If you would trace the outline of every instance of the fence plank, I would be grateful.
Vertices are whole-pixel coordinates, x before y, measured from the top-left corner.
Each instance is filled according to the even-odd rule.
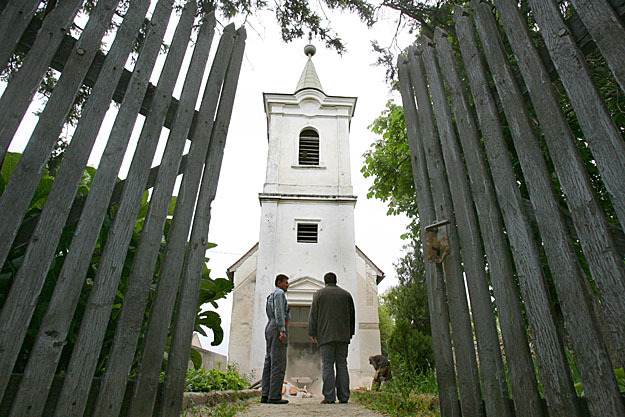
[[[46,314],[41,329],[47,329],[42,332],[52,340],[46,340],[46,357],[51,360],[46,365],[46,372],[53,373],[56,369],[71,320],[74,313],[76,301],[80,293],[82,285],[108,204],[113,186],[125,148],[124,141],[128,141],[153,66],[159,51],[171,9],[171,0],[164,0],[156,6],[152,19],[157,32],[148,29],[141,53],[136,63],[134,76],[128,90],[130,96],[122,105],[115,123],[100,165],[85,204],[85,215],[78,225]],[[116,157],[114,165],[106,162]],[[115,154],[116,149],[121,155]]]
[[[572,2],[577,13],[592,36],[597,46],[620,86],[622,91],[625,92],[625,31],[617,13],[610,6],[606,0],[573,0]]]
[[[475,216],[473,198],[468,184],[462,156],[439,64],[437,62],[432,41],[423,36],[421,41],[426,72],[428,77],[447,175],[450,186],[452,201],[458,227],[462,256],[471,303],[471,307],[480,363],[480,372],[484,393],[487,415],[510,416],[511,412],[509,407],[506,378],[500,348],[494,313],[484,261],[477,220]],[[447,85],[453,104],[460,106],[457,90],[448,81]],[[460,112],[456,111],[456,122],[460,131],[468,129],[466,116],[459,120]],[[466,159],[469,170],[475,175],[474,168],[478,168],[476,160]],[[439,55],[440,65],[449,68],[454,62],[446,60]],[[484,183],[485,178],[476,180]]]
[[[37,187],[46,162],[61,130],[83,78],[109,24],[118,0],[102,1],[93,11],[93,16],[87,24],[72,56],[68,62],[67,70],[60,79],[41,116],[27,146],[0,199],[0,211],[4,219],[0,224],[0,235],[4,236],[0,241],[0,265],[4,263],[21,222]],[[41,233],[42,241],[36,240],[34,246],[50,246],[44,258],[34,249],[27,251],[23,262],[6,299],[0,318],[0,352],[4,353],[0,362],[4,369],[12,369],[36,304],[37,298],[43,286],[48,268],[54,255],[59,234],[51,236],[55,241],[43,241],[48,235]],[[0,398],[8,381],[8,375],[0,379]]]
[[[550,182],[550,176],[537,139],[534,134],[528,116],[523,107],[519,105],[522,101],[518,87],[514,84],[509,66],[501,64],[501,51],[493,52],[491,46],[485,46],[493,68],[494,78],[507,114],[517,152],[535,211],[554,282],[564,315],[565,323],[570,334],[591,406],[595,398],[599,400],[600,415],[622,414],[619,410],[620,397],[607,352],[594,319],[594,313],[586,290],[585,277],[579,264]],[[491,139],[497,142],[498,149],[491,153],[499,156],[505,149],[501,130],[496,123],[496,119],[491,118],[491,122],[482,128],[482,132],[489,135],[488,129],[497,129],[496,137]],[[467,63],[467,68],[475,69],[480,63],[476,47],[472,49],[478,59]],[[480,77],[474,77],[473,83],[476,90],[480,89],[479,84],[487,82],[482,72]],[[476,103],[481,106],[482,96],[476,96]],[[512,172],[511,166],[507,171]]]
[[[0,37],[3,41],[0,44],[0,68],[4,69],[8,63],[18,42],[20,37],[27,27],[41,0],[23,0],[19,2],[17,1],[10,2],[1,12],[0,19]]]
[[[529,0],[533,13],[541,29],[541,33],[563,85],[567,92],[586,140],[590,147],[606,188],[610,194],[613,206],[622,226],[625,227],[625,160],[625,143],[604,102],[593,81],[584,56],[574,42],[554,0]],[[622,27],[620,36],[615,33],[616,39],[609,41],[615,43],[619,39],[625,47]],[[620,56],[616,65],[622,64],[624,57]],[[600,10],[597,4],[593,9]],[[620,70],[625,71],[625,66]]]
[[[246,31],[242,26],[237,32],[216,116],[211,135],[207,157],[195,211],[192,230],[175,314],[165,380],[165,393],[159,415],[164,416],[174,416],[180,413],[193,332],[202,272],[204,265],[210,219],[210,206],[216,193],[227,133],[230,120],[245,47]]]
[[[34,215],[23,222],[18,232],[11,250],[16,249],[28,244],[38,223],[39,215]],[[81,196],[74,200],[66,220],[65,227],[76,224],[79,220],[87,198],[86,196]],[[116,181],[109,203],[109,208],[118,204],[125,181],[126,180]],[[160,169],[160,165],[151,167],[146,186],[146,190],[154,187],[158,173]],[[186,154],[182,157],[178,171],[178,175],[182,175],[186,166],[187,156]],[[67,152],[63,160],[67,160],[68,156]],[[82,118],[85,119],[84,112]]]
[[[28,247],[24,262],[14,283],[20,282],[20,278],[32,282],[38,279],[43,283],[73,200],[66,197],[75,195],[101,123],[108,109],[112,94],[110,86],[117,83],[128,56],[132,49],[136,35],[142,24],[150,2],[146,0],[133,2],[128,10],[111,47],[103,72],[97,82],[84,108],[79,122],[47,200],[34,233],[36,237]],[[78,276],[71,280],[72,291],[64,291],[64,278],[57,281],[58,286],[56,296],[51,299],[48,312],[42,321],[37,339],[31,351],[28,363],[24,372],[23,382],[18,393],[12,411],[14,415],[41,414],[56,367],[61,350],[55,347],[56,343],[64,340],[72,318],[81,287],[80,283],[84,277]]]
[[[435,31],[435,41],[441,68],[446,81],[462,146],[478,216],[488,260],[491,280],[496,299],[496,303],[500,322],[505,330],[508,366],[514,368],[514,376],[521,375],[520,380],[510,381],[519,395],[514,398],[523,398],[524,405],[519,406],[524,410],[520,415],[540,415],[539,406],[539,398],[534,373],[526,371],[533,369],[524,327],[519,296],[514,278],[513,268],[504,234],[503,222],[488,168],[487,168],[475,120],[469,104],[469,97],[461,79],[450,43],[445,33],[438,28]],[[493,103],[484,78],[483,91],[488,97],[481,96],[481,104],[488,99]],[[507,385],[504,373],[502,382],[506,385],[499,388],[507,398]],[[473,35],[473,28],[469,20],[465,31]],[[475,70],[476,64],[466,65],[467,73]],[[489,415],[503,415],[501,410],[490,410]],[[456,9],[455,16],[464,14]],[[527,369],[522,372],[520,365]],[[463,29],[457,27],[458,33]],[[510,364],[518,360],[518,364]],[[498,389],[492,386],[491,390]]]
[[[66,377],[66,381],[56,409],[57,413],[63,415],[83,414],[89,384],[93,376],[106,330],[106,326],[117,288],[123,269],[124,260],[135,225],[150,167],[159,139],[163,123],[186,50],[190,36],[195,12],[194,2],[189,2],[184,9],[161,73],[154,98],[152,110],[144,122],[115,218],[110,230],[94,281],[94,286],[89,296],[79,335],[73,350]],[[114,343],[107,369],[123,369],[125,365],[116,352],[120,344]],[[127,319],[123,309],[116,334],[124,327],[123,322]],[[102,388],[110,383],[110,375],[107,371]],[[134,356],[134,347],[129,360]]]
[[[33,47],[20,68],[8,84],[0,100],[0,166],[2,165],[9,145],[38,87],[41,80],[48,68],[49,64],[64,36],[69,30],[72,21],[82,3],[82,0],[69,0],[58,3],[45,19]]]
[[[490,140],[487,144],[492,167],[495,179],[499,183],[498,190],[510,241],[513,248],[519,255],[515,255],[523,297],[536,345],[538,363],[547,401],[551,415],[578,415],[580,411],[575,408],[575,394],[561,343],[558,337],[550,310],[549,297],[541,267],[538,253],[528,221],[523,211],[515,177],[507,159],[500,157],[498,161],[494,159],[495,155],[507,155],[505,148],[499,140]],[[476,23],[494,79],[506,112],[508,122],[515,138],[522,137],[532,138],[532,130],[525,112],[522,98],[511,76],[497,29],[490,10],[485,4],[474,3],[472,6],[476,9]],[[539,161],[533,161],[538,165]]]
[[[452,209],[452,201],[448,183],[445,174],[440,144],[434,123],[434,117],[425,79],[425,73],[421,56],[414,54],[409,55],[409,64],[410,75],[416,95],[419,112],[419,119],[424,139],[424,146],[433,195],[437,195],[438,199],[434,201],[437,220],[450,220],[449,232],[450,253],[445,259],[443,265],[445,276],[451,326],[456,358],[456,366],[462,411],[463,415],[479,416],[482,412],[480,387],[473,339],[464,283],[455,218]]]
[[[66,62],[76,41],[73,37],[66,35],[53,58],[50,64],[51,68],[62,72]],[[21,39],[17,49],[21,53],[27,54],[31,49],[38,31],[42,23],[38,18],[34,18]],[[98,52],[84,80],[84,85],[88,87],[93,87],[102,69],[106,57],[103,53]],[[117,103],[121,104],[128,88],[132,75],[127,69],[123,69],[123,73],[113,92],[113,100]],[[140,114],[147,116],[150,110],[152,99],[154,95],[155,86],[148,82],[147,92],[144,94],[143,101],[140,108]],[[172,98],[164,124],[165,127],[171,128],[178,105],[178,99]],[[197,111],[195,111],[195,115],[192,124],[192,128],[197,123]],[[192,135],[188,138],[192,141]]]
[[[107,0],[99,3],[94,9],[79,40],[76,44],[65,69],[58,81],[40,117],[25,149],[0,199],[0,211],[3,215],[3,221],[0,225],[0,234],[4,237],[0,242],[0,265],[4,262],[26,211],[36,190],[50,154],[58,140],[77,93],[82,85],[82,81],[109,25],[119,0]]]
[[[575,140],[561,109],[555,91],[548,81],[544,68],[538,59],[526,26],[513,2],[506,0],[496,0],[495,3],[500,12],[501,20],[527,86],[563,191],[566,196],[566,201],[573,218],[583,251],[598,289],[611,335],[620,359],[625,358],[625,340],[622,336],[625,332],[625,300],[622,296],[625,291],[625,265],[618,254],[605,218],[594,194],[580,156],[575,144]]]
[[[224,29],[210,72],[200,108],[197,129],[189,153],[189,163],[184,174],[160,269],[156,293],[153,300],[144,343],[145,347],[137,371],[137,383],[129,416],[139,416],[152,415],[154,399],[156,395],[169,327],[180,280],[190,228],[201,178],[221,89],[226,73],[234,42],[234,25],[230,24]]]
[[[441,416],[446,417],[461,417],[460,407],[459,407],[451,341],[451,336],[449,332],[449,315],[447,307],[442,270],[433,262],[426,259],[426,279],[431,328],[436,330],[432,332],[432,337],[436,367],[436,372],[441,410]],[[411,163],[419,213],[421,234],[423,243],[426,235],[425,227],[435,222],[434,206],[429,185],[429,179],[425,157],[422,146],[418,140],[418,129],[417,112],[407,69],[408,61],[403,57],[399,57],[397,62],[400,91],[402,98],[408,140],[411,156]],[[427,252],[423,244],[423,253]]]
[[[82,85],[82,80],[98,48],[118,2],[117,0],[108,0],[94,10],[93,17],[88,22],[68,61],[67,70],[63,73],[54,89],[19,162],[0,198],[0,209],[4,220],[0,225],[0,235],[4,237],[0,242],[0,265],[3,264],[22,220],[38,184],[48,158],[60,134],[77,92]],[[20,74],[26,75],[18,80],[27,84],[21,85],[11,80],[0,101],[0,108],[4,109],[0,115],[0,141],[10,141],[39,84],[39,79],[35,80],[39,67],[25,64],[12,79],[17,79]],[[35,84],[30,95],[24,89],[29,86],[29,81]],[[0,162],[5,157],[0,151]]]
[[[169,208],[179,163],[181,158],[203,75],[208,57],[214,24],[209,23],[210,29],[202,28],[197,40],[182,92],[178,114],[171,131],[165,148],[157,182],[152,194],[148,213],[143,226],[141,239],[134,258],[126,294],[106,372],[96,406],[95,416],[118,415],[126,384],[131,368],[143,320],[163,235],[163,231]],[[186,5],[185,13],[195,15],[196,5],[194,0]],[[161,326],[168,327],[168,323],[162,322]],[[180,33],[184,37],[188,32]]]
[[[505,349],[516,413],[521,416],[542,416],[542,409],[532,360],[528,345],[522,310],[505,239],[503,235],[503,221],[497,203],[490,203],[491,208],[483,208],[488,221],[492,222],[482,235],[488,252],[489,241],[494,240],[490,244],[494,255],[487,255],[491,271],[491,278]],[[496,177],[514,178],[513,170],[509,161],[495,103],[490,91],[476,43],[473,26],[467,12],[457,5],[454,12],[457,34],[478,117],[487,148],[491,168]],[[473,143],[473,147],[478,148],[480,143]],[[499,197],[510,198],[502,193]]]

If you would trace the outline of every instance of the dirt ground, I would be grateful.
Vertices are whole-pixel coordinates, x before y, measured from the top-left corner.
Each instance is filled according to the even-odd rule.
[[[258,399],[253,400],[252,404],[248,409],[241,413],[237,414],[237,417],[273,417],[302,416],[346,417],[374,417],[383,415],[367,409],[358,403],[350,401],[348,404],[320,404],[321,397],[313,397],[311,398],[289,398],[289,404],[284,405],[260,404]]]

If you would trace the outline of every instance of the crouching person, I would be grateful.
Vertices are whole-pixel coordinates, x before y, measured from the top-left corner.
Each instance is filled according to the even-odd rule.
[[[372,383],[371,390],[379,391],[382,381],[387,381],[392,379],[392,375],[391,371],[390,362],[385,356],[381,355],[375,355],[369,357],[369,363],[373,366],[376,371]]]

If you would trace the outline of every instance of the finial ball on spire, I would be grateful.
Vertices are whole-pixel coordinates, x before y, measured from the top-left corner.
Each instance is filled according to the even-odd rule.
[[[304,47],[304,52],[306,56],[310,57],[314,56],[316,52],[316,47],[314,46],[315,45],[309,44]]]

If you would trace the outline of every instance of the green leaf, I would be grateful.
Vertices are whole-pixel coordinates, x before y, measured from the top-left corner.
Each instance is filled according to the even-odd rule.
[[[9,180],[17,166],[20,158],[21,158],[21,154],[10,152],[6,154],[4,162],[2,165],[0,173],[6,185]]]
[[[190,360],[191,360],[193,364],[195,369],[200,369],[202,366],[202,357],[200,353],[192,346],[191,348],[190,355]]]
[[[177,202],[177,196],[172,196],[172,198],[169,206],[168,213],[169,216],[173,216],[174,214],[175,206]]]

